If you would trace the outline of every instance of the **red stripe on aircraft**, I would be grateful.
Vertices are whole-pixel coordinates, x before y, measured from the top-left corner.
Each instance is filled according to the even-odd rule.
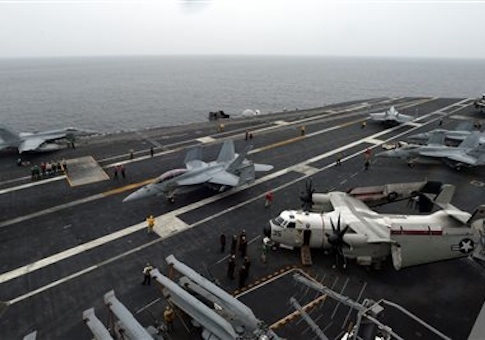
[[[394,229],[392,230],[391,231],[391,235],[441,235],[443,234],[442,230],[406,230]]]

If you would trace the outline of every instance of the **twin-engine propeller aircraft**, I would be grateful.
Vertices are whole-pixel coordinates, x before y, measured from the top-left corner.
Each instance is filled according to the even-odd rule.
[[[347,259],[356,260],[357,264],[378,267],[391,255],[395,270],[411,266],[460,257],[471,254],[475,249],[482,249],[484,225],[485,205],[481,205],[473,214],[460,210],[449,203],[454,193],[454,186],[445,184],[433,202],[443,209],[427,215],[380,214],[372,210],[361,201],[343,192],[313,193],[311,211],[285,210],[264,228],[264,234],[276,243],[289,247],[302,247],[321,248],[335,251],[337,262],[342,262],[345,269]]]
[[[227,140],[223,144],[216,160],[208,163],[202,161],[202,150],[200,146],[190,149],[187,153],[185,159],[185,168],[175,169],[165,172],[153,182],[143,187],[126,197],[123,202],[131,201],[148,197],[164,195],[173,203],[175,193],[182,193],[189,192],[198,188],[203,185],[207,186],[217,191],[223,191],[228,188],[236,187],[245,184],[249,184],[255,182],[255,172],[272,170],[273,166],[262,164],[256,164],[250,161],[245,158],[250,147],[246,148],[241,154],[236,154],[233,140]]]
[[[371,120],[374,121],[379,122],[386,125],[397,125],[411,121],[415,118],[413,117],[408,115],[402,114],[397,111],[394,106],[391,106],[391,108],[385,112],[375,113],[370,113],[369,115]]]
[[[86,130],[73,127],[69,127],[61,129],[55,130],[35,132],[26,132],[16,133],[4,126],[0,126],[0,150],[13,148],[18,150],[19,153],[28,152],[49,152],[58,150],[62,148],[62,146],[53,142],[57,140],[64,139],[73,142],[76,137],[97,134],[98,132],[90,130]]]

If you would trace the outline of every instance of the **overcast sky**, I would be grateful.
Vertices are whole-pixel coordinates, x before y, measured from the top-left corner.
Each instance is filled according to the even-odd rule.
[[[0,57],[128,55],[205,54],[308,55],[342,56],[425,57],[466,58],[485,58],[485,1],[437,1],[401,0],[379,1],[280,0],[232,0],[190,1],[162,0],[134,1],[112,0],[108,1],[80,0],[25,1],[21,0],[10,1],[0,0]]]

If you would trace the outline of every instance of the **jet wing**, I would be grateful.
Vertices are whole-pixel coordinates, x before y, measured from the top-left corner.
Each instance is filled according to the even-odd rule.
[[[396,121],[401,122],[399,123],[403,123],[408,122],[413,120],[413,117],[411,116],[400,114],[396,117]]]
[[[256,172],[263,172],[272,170],[274,167],[272,165],[262,164],[254,163],[254,167]]]
[[[384,113],[372,113],[368,116],[370,116],[372,120],[377,121],[382,121],[387,120],[387,115]]]
[[[191,176],[189,176],[186,178],[176,181],[176,183],[180,186],[184,186],[202,184],[208,182],[211,178],[210,174],[208,173],[199,173],[199,174]]]
[[[449,158],[451,157],[456,153],[452,151],[454,150],[420,150],[419,153],[419,155],[428,157],[443,158]]]
[[[239,181],[239,177],[225,171],[221,169],[222,170],[213,173],[209,172],[200,173],[196,175],[187,177],[187,178],[179,180],[176,183],[181,186],[190,185],[196,185],[198,184],[209,183],[230,186],[234,187],[238,185]]]
[[[33,151],[39,148],[46,140],[43,138],[29,138],[23,141],[22,141],[18,147],[19,154],[20,153],[27,151]]]
[[[220,171],[213,175],[209,182],[210,183],[228,186],[234,187],[238,185],[239,181],[239,177],[226,171]]]
[[[378,221],[379,215],[362,202],[344,193],[330,193],[330,201],[332,205],[341,217],[344,224],[349,226],[355,233],[366,236],[368,243],[372,243],[391,242],[390,237],[390,230],[385,225]]]
[[[447,156],[448,159],[461,163],[469,165],[473,165],[472,166],[477,164],[477,158],[474,157],[466,154],[457,154],[453,155]]]
[[[20,135],[19,136],[25,140],[34,139],[42,139],[45,141],[53,141],[59,139],[66,138],[68,134],[67,132],[58,132],[42,133],[38,133],[22,132],[18,134]]]

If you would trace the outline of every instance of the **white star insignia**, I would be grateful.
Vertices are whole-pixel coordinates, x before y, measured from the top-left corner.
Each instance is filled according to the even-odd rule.
[[[473,242],[473,241],[469,239],[465,240],[460,241],[459,246],[460,251],[467,253],[474,249]]]

